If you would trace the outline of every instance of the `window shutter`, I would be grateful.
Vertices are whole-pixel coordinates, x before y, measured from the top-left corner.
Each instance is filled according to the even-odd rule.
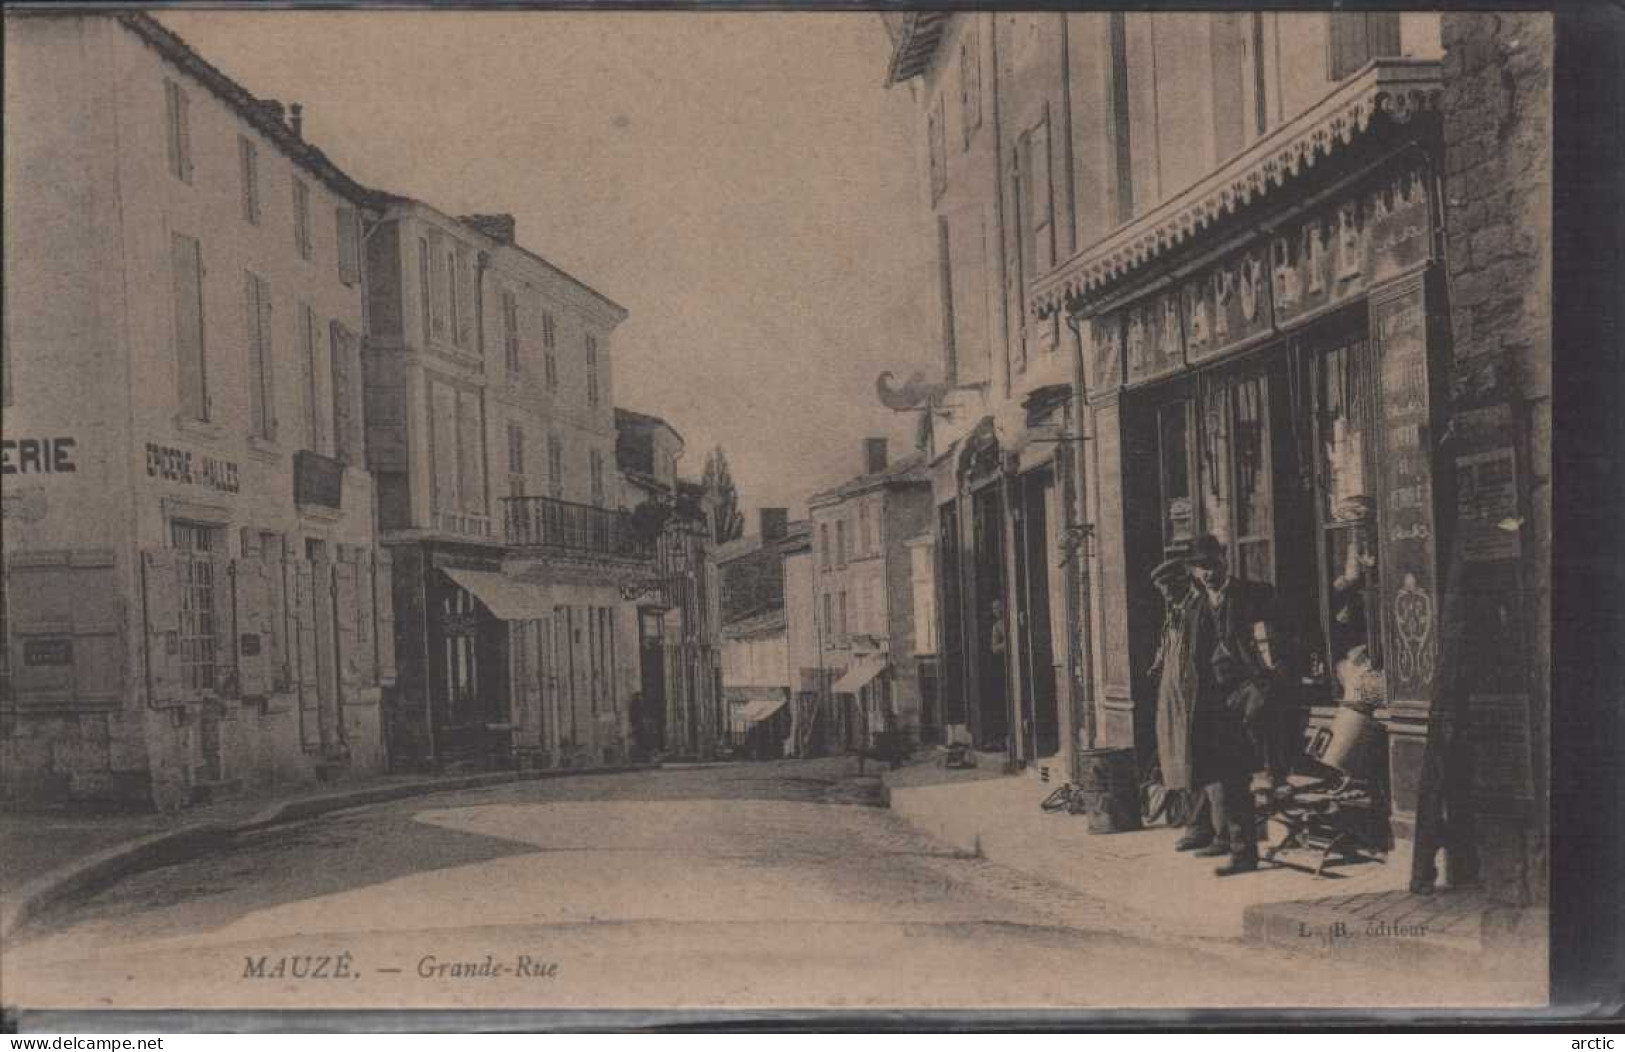
[[[143,611],[146,625],[149,704],[156,707],[172,705],[182,700],[179,660],[179,583],[176,561],[178,553],[168,548],[143,552]]]
[[[259,345],[262,366],[259,381],[261,385],[266,429],[263,437],[273,440],[277,437],[278,425],[275,374],[275,358],[272,319],[272,299],[268,283],[260,279],[258,283]]]
[[[392,556],[387,550],[380,549],[374,552],[372,562],[372,581],[374,600],[374,637],[376,654],[377,679],[380,684],[391,685],[396,681],[394,618],[392,590]]]
[[[468,347],[473,343],[474,284],[470,277],[470,253],[464,246],[458,246],[455,262],[458,274],[457,288],[458,292],[458,301],[457,305],[458,325],[457,340],[460,346]]]
[[[352,286],[360,282],[360,254],[358,212],[354,207],[340,206],[336,210],[339,278],[344,285]]]
[[[232,562],[231,567],[236,582],[234,612],[235,637],[232,652],[235,656],[240,697],[257,701],[268,696],[270,691],[270,650],[267,644],[267,631],[272,609],[269,581],[264,574],[264,561],[258,557],[259,548],[257,542],[251,555],[246,542],[248,534],[258,532],[245,529],[244,557]]]
[[[358,368],[356,338],[345,326],[336,321],[330,323],[333,410],[334,454],[336,459],[351,466],[363,465],[361,417],[359,400],[359,386],[356,381]]]
[[[293,586],[295,643],[294,654],[296,666],[294,670],[300,716],[301,742],[306,749],[318,748],[321,742],[319,704],[320,685],[317,661],[318,636],[316,603],[322,598],[317,592],[318,577],[314,563],[301,559],[293,563],[290,574]]]
[[[370,682],[367,667],[373,659],[370,653],[362,661],[361,648],[362,641],[358,621],[361,610],[360,584],[357,568],[349,551],[340,549],[339,557],[332,565],[336,604],[336,630],[340,660],[338,673],[348,697],[349,692]]]
[[[208,415],[204,362],[201,269],[200,247],[196,239],[177,233],[172,235],[172,249],[174,281],[176,345],[180,401],[182,412],[193,419],[208,420]]]
[[[182,179],[188,183],[192,182],[194,169],[190,144],[189,99],[185,91],[177,85],[176,89],[178,121],[179,174]]]

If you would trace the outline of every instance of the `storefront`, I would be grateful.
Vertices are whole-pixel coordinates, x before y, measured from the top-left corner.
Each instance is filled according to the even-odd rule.
[[[1278,603],[1275,642],[1299,687],[1293,749],[1347,707],[1372,713],[1384,744],[1358,772],[1391,799],[1395,830],[1406,835],[1414,819],[1435,676],[1441,516],[1454,478],[1434,469],[1447,360],[1436,165],[1423,121],[1408,135],[1350,150],[1271,202],[1263,188],[1246,212],[1157,255],[1156,263],[1066,304],[1082,347],[1082,385],[1090,410],[1087,517],[1093,523],[1098,714],[1105,744],[1135,747],[1146,770],[1155,758],[1155,684],[1148,679],[1161,613],[1147,574],[1162,559],[1183,554],[1202,533],[1217,537],[1236,576],[1273,585]]]

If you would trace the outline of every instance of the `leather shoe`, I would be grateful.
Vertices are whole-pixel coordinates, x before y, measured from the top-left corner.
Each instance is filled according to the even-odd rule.
[[[1216,868],[1214,872],[1216,876],[1221,877],[1256,871],[1259,867],[1258,861],[1253,859],[1234,859],[1229,862]]]
[[[1174,846],[1175,850],[1180,852],[1189,851],[1205,848],[1212,843],[1212,836],[1187,835],[1179,839]]]
[[[1209,843],[1208,845],[1194,851],[1195,857],[1214,857],[1227,856],[1231,853],[1228,845],[1219,843]]]

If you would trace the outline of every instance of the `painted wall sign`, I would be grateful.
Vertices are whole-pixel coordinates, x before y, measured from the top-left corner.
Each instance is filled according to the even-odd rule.
[[[1383,588],[1388,612],[1391,700],[1428,704],[1435,671],[1438,642],[1431,442],[1427,366],[1427,336],[1422,283],[1418,281],[1400,294],[1372,305],[1372,331],[1379,344],[1383,456],[1381,501]]]
[[[1519,514],[1519,499],[1515,454],[1509,446],[1489,452],[1458,457],[1456,461],[1457,533],[1460,550],[1464,559],[1475,562],[1517,559],[1522,553],[1521,538],[1524,524]]]
[[[1269,291],[1262,249],[1254,249],[1235,255],[1183,286],[1181,298],[1185,327],[1187,357],[1192,364],[1207,361],[1271,329],[1272,315],[1269,305]]]
[[[1084,358],[1087,397],[1093,398],[1117,391],[1123,384],[1123,312],[1114,311],[1091,319],[1090,327],[1090,343]]]
[[[194,453],[189,450],[146,443],[147,473],[150,477],[236,494],[240,488],[238,465],[232,461]]]
[[[43,474],[73,473],[77,471],[75,456],[76,438],[64,436],[59,437],[12,439],[0,440],[0,475]]]
[[[1129,384],[1137,384],[1171,375],[1184,367],[1184,345],[1179,296],[1175,291],[1168,291],[1128,308],[1125,335],[1126,378]]]
[[[71,666],[73,662],[73,640],[68,637],[25,638],[23,649],[23,664],[28,667],[64,667]]]

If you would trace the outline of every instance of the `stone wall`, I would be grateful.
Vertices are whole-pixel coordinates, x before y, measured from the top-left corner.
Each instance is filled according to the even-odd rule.
[[[1446,264],[1451,342],[1450,428],[1442,445],[1445,464],[1454,459],[1463,488],[1457,493],[1458,509],[1470,511],[1465,464],[1510,453],[1516,480],[1516,513],[1491,515],[1510,539],[1473,553],[1468,537],[1496,537],[1463,513],[1456,521],[1461,590],[1470,598],[1466,632],[1479,642],[1467,677],[1469,757],[1474,789],[1474,839],[1481,847],[1481,875],[1492,892],[1519,901],[1544,901],[1547,883],[1546,812],[1550,651],[1551,275],[1553,24],[1547,13],[1463,13],[1443,16]],[[1510,651],[1512,664],[1488,657]]]

